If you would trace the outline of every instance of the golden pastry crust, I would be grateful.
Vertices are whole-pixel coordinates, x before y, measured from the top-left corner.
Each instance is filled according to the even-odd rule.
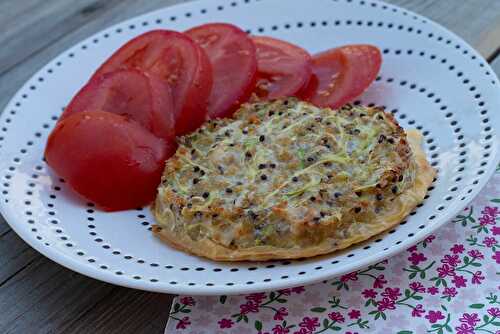
[[[421,136],[418,131],[409,131],[405,134],[392,117],[377,108],[349,107],[336,112],[340,118],[332,118],[334,125],[327,123],[324,128],[341,128],[350,130],[348,134],[341,133],[341,139],[350,142],[357,139],[347,157],[339,157],[338,152],[347,148],[328,147],[319,152],[309,164],[297,165],[297,157],[280,156],[293,148],[282,151],[274,146],[264,146],[268,153],[264,160],[255,162],[256,166],[267,167],[254,170],[249,167],[243,173],[238,162],[249,164],[244,155],[247,151],[256,157],[260,151],[246,145],[249,139],[261,137],[263,127],[270,141],[284,139],[269,129],[269,120],[279,115],[273,114],[290,110],[293,118],[298,107],[307,118],[312,114],[318,123],[318,115],[324,116],[332,112],[289,99],[286,105],[281,101],[244,107],[236,116],[236,121],[225,120],[207,126],[198,133],[181,139],[180,148],[174,157],[167,164],[153,212],[158,223],[152,228],[155,235],[178,249],[215,260],[229,261],[287,259],[308,257],[333,252],[370,238],[401,222],[423,199],[435,175],[420,146]],[[271,164],[276,172],[254,188],[246,189],[247,182],[237,182],[250,173],[255,185],[264,171],[269,170]],[[293,144],[311,140],[295,129]],[[337,179],[343,168],[348,168],[349,174],[359,180]],[[351,167],[359,163],[359,158],[366,162],[368,172]],[[229,139],[206,139],[215,137],[230,129]],[[322,143],[323,129],[319,124],[319,138],[311,147]],[[222,151],[213,156],[209,154],[224,141]],[[316,174],[320,175],[319,181],[309,187]],[[203,184],[196,175],[201,173],[207,184]],[[337,176],[332,179],[325,176],[332,171]],[[260,117],[252,117],[252,113],[260,110]],[[241,151],[241,156],[235,155],[232,149]],[[342,197],[337,198],[338,189],[342,189]],[[200,152],[208,152],[207,156],[197,156]],[[192,172],[183,170],[187,163]],[[233,136],[236,130],[241,131],[240,136]],[[235,163],[240,170],[231,170]],[[333,152],[337,155],[326,162]],[[222,169],[214,172],[214,165]],[[371,139],[376,144],[365,144]],[[227,189],[231,190],[231,194],[224,194]],[[297,175],[304,180],[296,181]],[[358,121],[364,117],[372,119]],[[339,134],[333,131],[339,141]],[[300,124],[306,128],[311,125]],[[300,123],[300,117],[294,123]]]

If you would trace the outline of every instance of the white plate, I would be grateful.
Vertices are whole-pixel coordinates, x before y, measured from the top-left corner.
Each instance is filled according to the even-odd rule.
[[[32,77],[13,98],[0,118],[0,170],[2,199],[0,204],[3,215],[15,231],[35,249],[68,268],[98,279],[120,285],[146,290],[188,294],[230,294],[273,289],[315,282],[351,271],[390,256],[414,244],[446,222],[465,206],[485,184],[499,160],[498,151],[500,124],[500,86],[497,78],[485,60],[460,38],[429,20],[400,8],[376,1],[323,0],[307,1],[205,0],[167,8],[129,20],[98,33],[61,54]],[[49,171],[42,159],[44,144],[62,109],[102,61],[122,44],[140,33],[159,28],[182,30],[201,23],[216,21],[232,22],[255,34],[272,35],[301,45],[312,53],[347,43],[371,43],[383,50],[384,60],[380,76],[362,97],[362,102],[386,106],[405,128],[419,127],[425,135],[424,146],[430,161],[440,172],[425,202],[396,228],[365,243],[334,254],[301,261],[280,261],[260,263],[217,263],[176,251],[154,238],[148,230],[153,222],[149,209],[113,213],[99,212],[73,195],[66,185]]]

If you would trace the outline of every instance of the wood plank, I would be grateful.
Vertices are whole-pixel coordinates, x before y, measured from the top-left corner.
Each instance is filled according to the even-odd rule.
[[[5,7],[10,6],[12,9],[6,8],[5,12],[14,11],[13,15],[8,15],[12,18],[4,21],[0,27],[0,31],[4,31],[0,40],[4,49],[9,51],[0,53],[0,75],[4,73],[17,64],[19,64],[44,47],[48,44],[58,40],[68,32],[74,30],[87,20],[92,21],[100,7],[107,6],[113,7],[115,1],[103,2],[94,2],[90,0],[79,1],[71,4],[64,0],[53,0],[48,2],[38,1],[29,1],[29,6],[12,6],[13,2],[7,1]],[[86,10],[89,8],[95,8],[98,10]],[[15,19],[16,24],[10,21]],[[62,29],[57,29],[60,27],[65,27]]]
[[[17,273],[33,262],[35,260],[41,256],[41,255],[29,246],[13,231],[10,230],[1,238],[0,245],[0,288]]]
[[[167,318],[169,306],[172,297],[168,295],[144,292],[115,286],[94,280],[68,270],[41,256],[28,267],[6,283],[1,289],[0,298],[0,333],[33,333],[33,328],[37,329],[36,333],[73,333],[77,332],[100,333],[161,333],[161,329],[164,325]]]
[[[9,225],[6,222],[2,215],[0,213],[0,240],[1,240],[3,236],[11,230]]]
[[[88,306],[92,306],[97,300],[111,291],[113,287],[86,279],[81,279],[78,274],[74,274],[58,265],[52,264],[47,258],[40,258],[30,266],[22,271],[3,286],[0,295],[0,310],[2,317],[0,324],[0,333],[28,333],[34,328],[38,328],[41,333],[47,332],[48,326],[53,329],[62,327],[67,315],[72,314],[74,318],[80,313],[85,311]],[[51,326],[50,321],[55,323]]]
[[[484,54],[488,54],[487,60],[490,62],[497,58],[500,52],[500,16],[493,27],[483,33],[480,39],[480,43],[478,47],[481,50],[485,50]]]
[[[169,311],[173,296],[164,294],[156,294],[130,290],[125,295],[122,289],[116,289],[102,301],[94,306],[92,310],[84,314],[71,323],[73,324],[60,333],[80,333],[84,332],[101,333],[162,333],[167,321]],[[117,305],[121,308],[118,313],[115,309]]]
[[[500,55],[496,55],[498,56],[491,62],[491,65],[498,77],[499,76],[500,78]]]

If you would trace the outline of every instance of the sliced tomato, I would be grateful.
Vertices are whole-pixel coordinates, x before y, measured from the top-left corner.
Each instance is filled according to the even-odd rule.
[[[185,32],[206,51],[211,63],[214,77],[212,90],[208,104],[208,116],[211,118],[228,117],[243,103],[249,99],[255,87],[256,81],[257,65],[255,47],[251,39],[240,29],[233,25],[221,23],[214,23],[198,26]]]
[[[120,69],[127,69],[136,68],[160,78],[170,85],[174,103],[175,129],[177,135],[185,134],[197,128],[205,121],[206,117],[208,99],[212,88],[212,72],[210,62],[203,50],[186,35],[178,32],[165,30],[154,30],[141,35],[131,40],[114,53],[95,73],[93,79],[105,74]]]
[[[138,123],[123,116],[101,111],[84,111],[70,116],[59,122],[49,136],[45,151],[45,157],[48,165],[74,189],[78,194],[95,203],[102,208],[110,211],[130,209],[147,204],[154,199],[164,166],[164,161],[175,152],[175,143],[158,138],[144,128]]]
[[[311,76],[312,68],[312,61],[311,57],[307,51],[293,44],[277,39],[269,37],[260,36],[251,38],[256,46],[256,52],[258,67],[256,94],[261,98],[266,99],[273,99],[281,97],[294,96],[307,85]]]
[[[314,82],[301,93],[301,97],[321,107],[326,107],[337,108],[354,99],[363,93],[366,88],[374,81],[380,69],[382,59],[380,51],[377,47],[369,45],[348,45],[326,51],[313,56],[313,73],[317,80],[317,83]]]
[[[169,86],[155,76],[148,75],[137,69],[119,70],[105,74],[91,81],[77,93],[63,113],[61,120],[74,114],[85,111],[99,110],[113,113],[131,118],[139,123],[158,137],[168,139],[174,139],[175,135],[172,97]]]
[[[314,94],[317,89],[319,84],[319,80],[317,76],[313,73],[312,73],[309,80],[307,85],[300,90],[300,91],[296,93],[296,96],[300,98],[306,99]]]

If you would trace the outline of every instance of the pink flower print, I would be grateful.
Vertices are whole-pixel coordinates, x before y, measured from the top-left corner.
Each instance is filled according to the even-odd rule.
[[[281,293],[282,295],[289,296],[291,294],[292,290],[289,288],[285,288],[287,289],[278,290],[278,293]]]
[[[400,290],[401,289],[397,288],[392,289],[388,287],[384,291],[381,295],[390,299],[394,301],[396,301],[401,294]]]
[[[465,277],[460,275],[455,275],[453,279],[452,278],[452,283],[454,283],[456,288],[466,287],[467,278],[466,280]]]
[[[189,317],[184,317],[177,323],[176,328],[177,329],[185,329],[192,323],[189,321]]]
[[[305,290],[304,286],[300,286],[292,288],[291,287],[291,291],[297,294],[299,294],[305,291]]]
[[[234,322],[230,319],[222,318],[224,319],[219,320],[218,323],[221,329],[227,328],[231,328],[233,326]]]
[[[179,301],[180,301],[181,304],[191,306],[195,305],[195,301],[193,297],[188,296],[186,297],[181,297]]]
[[[313,330],[320,325],[319,323],[319,319],[316,317],[311,318],[309,317],[304,317],[301,323],[299,323],[299,326],[307,329],[311,331]]]
[[[286,308],[284,307],[282,307],[278,309],[273,317],[274,320],[280,321],[284,320],[284,317],[288,315],[288,312]]]
[[[379,311],[383,311],[387,309],[394,310],[395,308],[395,302],[392,300],[388,298],[383,298],[382,300],[377,302],[377,308]]]
[[[344,334],[358,334],[358,332],[351,332],[349,331]]]
[[[409,284],[410,289],[411,289],[416,292],[425,292],[425,287],[421,284],[423,283],[417,282],[413,282]]]
[[[447,264],[453,267],[456,267],[460,262],[461,264],[461,260],[460,260],[458,255],[445,255],[443,259],[441,261],[442,263]]]
[[[444,278],[447,276],[454,276],[455,274],[454,268],[446,264],[443,264],[443,265],[437,268],[438,275],[440,278]]]
[[[434,311],[430,310],[432,311],[428,311],[428,314],[424,317],[429,320],[430,323],[435,323],[440,320],[444,319],[446,317],[440,312],[442,311]]]
[[[474,329],[474,328],[469,325],[465,323],[462,323],[461,326],[457,327],[455,327],[456,331],[456,334],[475,334]]]
[[[417,251],[417,246],[415,245],[407,249],[408,252],[413,252]]]
[[[464,253],[462,252],[466,249],[465,248],[463,245],[459,244],[453,244],[455,245],[451,247],[450,250],[453,254],[459,254]]]
[[[481,281],[485,279],[484,275],[483,277],[481,271],[477,271],[473,274],[472,279],[472,284],[481,284]]]
[[[437,287],[431,286],[433,287],[428,287],[427,290],[428,293],[432,295],[434,295],[438,293],[439,293],[439,289]]]
[[[491,216],[485,215],[483,215],[483,216],[479,218],[479,224],[482,226],[491,225],[495,225],[495,218]]]
[[[468,250],[468,255],[472,257],[472,258],[483,259],[484,259],[484,255],[478,250],[470,250],[469,252]]]
[[[497,242],[495,238],[491,237],[485,237],[483,241],[483,242],[487,247],[491,247],[495,245],[496,245]]]
[[[245,304],[240,305],[240,313],[243,314],[254,313],[258,312],[259,308],[258,309],[259,305],[258,304],[252,301],[247,301],[247,303]]]
[[[457,294],[458,293],[454,287],[448,288],[449,287],[445,288],[443,292],[443,296],[448,297],[455,297]]]
[[[332,312],[328,314],[328,316],[332,321],[341,323],[344,322],[345,319],[344,318],[340,312]]]
[[[436,238],[434,235],[429,235],[425,240],[425,242],[430,243]]]
[[[358,319],[360,317],[361,313],[359,310],[354,309],[352,310],[348,313],[349,318],[352,319]]]
[[[357,272],[351,272],[351,273],[344,275],[341,276],[340,281],[342,282],[346,282],[351,280],[354,281],[358,281]]]
[[[416,252],[412,253],[408,259],[413,265],[418,265],[419,263],[424,261],[427,260],[423,253],[419,253]]]
[[[375,290],[371,289],[365,289],[366,290],[363,290],[362,294],[365,298],[369,299],[367,298],[376,298],[377,294],[378,294]]]
[[[487,310],[488,314],[489,314],[493,317],[500,317],[500,308],[496,307],[492,307]]]
[[[297,331],[293,332],[293,334],[310,334],[313,332],[311,331],[306,328],[302,328],[304,327],[301,328]]]
[[[383,285],[387,283],[387,280],[384,279],[384,275],[382,273],[380,276],[379,274],[375,280],[374,280],[373,284],[373,288],[383,288]]]
[[[487,206],[480,212],[484,215],[487,215],[495,217],[499,214],[499,210],[498,207],[491,207]]]
[[[465,313],[464,313],[460,319],[459,318],[460,322],[465,323],[473,327],[475,327],[480,321],[480,320],[477,313],[471,313],[473,314]]]
[[[497,226],[493,226],[491,229],[493,235],[500,235],[500,227]]]
[[[289,333],[289,329],[280,325],[276,325],[273,329],[272,327],[273,334],[285,334]]]
[[[499,263],[500,265],[500,251],[496,251],[494,255],[493,254],[492,259],[494,259],[498,265]]]
[[[261,304],[262,302],[266,297],[266,293],[253,293],[246,296],[245,299],[249,301],[252,301],[257,304]]]
[[[422,304],[418,304],[412,311],[411,315],[413,316],[411,317],[422,317],[422,316],[425,312],[425,311]]]

